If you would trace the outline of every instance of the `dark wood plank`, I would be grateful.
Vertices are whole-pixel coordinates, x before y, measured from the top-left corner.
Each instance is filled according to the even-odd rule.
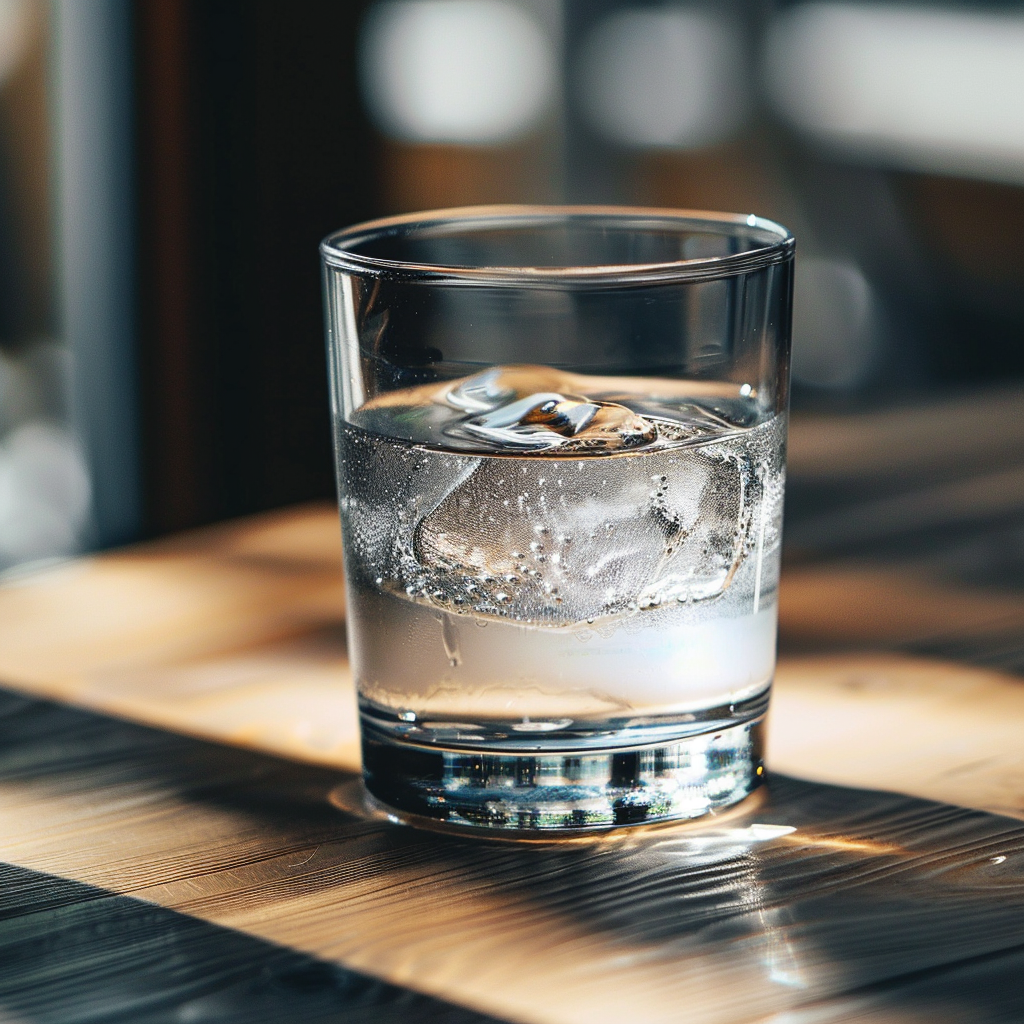
[[[377,1024],[405,1020],[445,1024],[479,1024],[496,1019],[427,997],[249,936],[146,903],[61,878],[0,864],[0,1016],[24,1024],[159,1024],[176,1020],[201,1024],[292,1024]]]

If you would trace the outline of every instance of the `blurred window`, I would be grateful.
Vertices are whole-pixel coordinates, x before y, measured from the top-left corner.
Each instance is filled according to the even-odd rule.
[[[530,132],[551,106],[555,76],[553,49],[541,25],[523,8],[506,0],[393,0],[373,7],[365,23],[360,56],[365,96],[376,124],[389,136],[406,141],[487,144],[507,142]]]
[[[800,5],[780,15],[769,32],[766,49],[767,87],[780,113],[797,128],[825,142],[889,165],[1024,183],[1024,15],[906,6],[823,4]]]

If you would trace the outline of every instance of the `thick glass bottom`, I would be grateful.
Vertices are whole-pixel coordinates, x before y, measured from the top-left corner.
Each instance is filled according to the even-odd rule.
[[[646,715],[635,711],[626,716],[560,718],[552,715],[502,720],[471,715],[455,718],[440,712],[427,716],[382,706],[361,695],[359,703],[362,729],[390,742],[494,754],[556,754],[587,751],[606,754],[614,748],[636,748],[675,743],[686,737],[720,732],[764,716],[767,711],[770,691],[765,687],[754,695],[697,710],[668,712],[656,708]]]
[[[525,833],[582,831],[696,818],[742,800],[758,786],[763,776],[763,716],[730,727],[653,745],[524,754],[442,748],[403,742],[363,721],[364,782],[370,795],[401,818],[403,813],[458,828],[471,827]]]

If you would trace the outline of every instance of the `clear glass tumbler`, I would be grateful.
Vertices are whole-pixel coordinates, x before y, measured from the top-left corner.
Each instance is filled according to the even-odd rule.
[[[581,830],[699,816],[746,797],[762,778],[762,731],[773,674],[784,477],[794,239],[783,227],[753,216],[614,208],[487,207],[391,218],[340,231],[322,243],[326,318],[348,601],[348,636],[360,708],[365,786],[372,799],[401,818],[526,833]]]

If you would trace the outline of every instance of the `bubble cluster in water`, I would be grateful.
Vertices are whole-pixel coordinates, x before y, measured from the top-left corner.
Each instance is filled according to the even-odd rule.
[[[724,595],[755,544],[777,546],[782,472],[781,427],[775,418],[749,429],[737,429],[686,403],[673,420],[642,417],[620,403],[597,401],[557,388],[566,381],[556,371],[517,367],[491,370],[440,388],[424,389],[377,410],[376,428],[392,410],[399,435],[422,410],[442,436],[471,436],[494,455],[470,455],[343,425],[339,441],[341,482],[350,568],[382,590],[450,612],[549,626],[586,624],[675,605],[705,602]]]

